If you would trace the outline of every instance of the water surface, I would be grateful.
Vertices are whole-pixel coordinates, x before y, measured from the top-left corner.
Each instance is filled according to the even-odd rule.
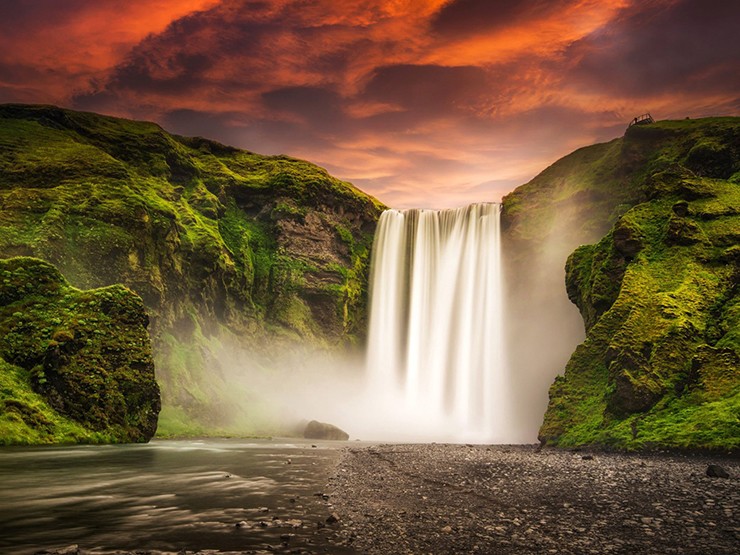
[[[317,526],[331,513],[330,502],[321,496],[344,444],[297,441],[245,440],[155,441],[145,445],[87,446],[0,448],[0,553],[24,554],[76,544],[85,549],[105,551],[142,549],[169,551],[211,549],[225,551],[305,548],[322,553],[347,553],[329,545],[328,538],[334,530]],[[236,527],[242,520],[247,526]]]

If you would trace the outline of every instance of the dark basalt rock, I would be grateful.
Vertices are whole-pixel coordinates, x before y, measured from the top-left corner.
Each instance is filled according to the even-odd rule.
[[[676,203],[671,207],[673,211],[677,216],[684,217],[689,214],[689,207],[688,202],[684,201],[680,201]]]
[[[665,240],[668,245],[676,245],[687,246],[702,242],[703,236],[700,227],[695,223],[681,216],[675,216],[670,218]]]
[[[615,226],[613,234],[613,240],[616,250],[627,257],[634,258],[643,248],[643,243],[638,231],[633,227],[629,226],[624,220],[620,220]]]
[[[720,465],[711,464],[707,467],[706,474],[708,477],[725,478],[723,479],[729,478],[729,473]]]
[[[331,440],[340,440],[345,441],[349,439],[349,434],[334,425],[313,420],[308,423],[304,432],[304,438],[310,439]]]

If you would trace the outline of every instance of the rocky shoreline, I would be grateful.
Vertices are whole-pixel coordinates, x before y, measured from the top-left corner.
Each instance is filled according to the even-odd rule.
[[[352,554],[464,554],[519,555],[523,554],[734,555],[740,545],[740,457],[669,454],[633,454],[558,450],[533,446],[504,446],[416,444],[346,447],[322,496],[329,519],[313,523],[315,542],[288,542],[263,549],[234,552],[180,551],[181,555],[241,553]],[[49,555],[87,555],[91,552],[71,546],[61,550],[39,552]],[[115,555],[164,555],[156,551],[119,552]]]
[[[740,546],[740,459],[694,455],[646,455],[577,452],[540,448],[533,446],[389,445],[346,451],[332,480],[334,509],[342,516],[341,542],[364,554],[548,554],[736,554]],[[718,465],[728,473],[728,478],[706,476],[709,465]]]

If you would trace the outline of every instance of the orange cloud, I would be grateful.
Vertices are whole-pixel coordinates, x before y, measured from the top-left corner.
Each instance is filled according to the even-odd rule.
[[[6,22],[0,34],[0,62],[7,66],[24,67],[26,72],[35,74],[35,83],[24,83],[26,89],[43,88],[54,97],[52,101],[61,102],[69,98],[73,89],[87,87],[89,79],[97,76],[119,63],[137,43],[150,34],[161,32],[171,23],[187,14],[214,6],[219,0],[153,0],[146,2],[129,2],[122,0],[103,2],[74,1],[62,3],[51,0],[33,0],[14,4],[4,18]],[[26,18],[14,25],[13,15],[27,9]],[[0,83],[7,82],[0,73]]]
[[[0,6],[0,101],[49,102],[118,115],[156,120],[177,133],[207,136],[259,152],[292,154],[315,161],[395,206],[446,206],[472,200],[494,200],[573,148],[619,135],[634,114],[651,111],[660,118],[736,113],[740,110],[740,62],[735,45],[740,3],[720,0],[551,0],[271,0],[155,0],[151,2],[28,0]]]

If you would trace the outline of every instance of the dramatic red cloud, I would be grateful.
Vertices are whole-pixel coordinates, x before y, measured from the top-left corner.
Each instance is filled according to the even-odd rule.
[[[174,132],[205,136],[262,153],[285,153],[315,161],[393,206],[452,206],[474,201],[495,200],[574,148],[620,135],[631,117],[648,110],[660,118],[739,113],[740,63],[735,26],[740,17],[740,3],[720,0],[384,0],[212,0],[129,2],[31,0],[0,5],[0,102],[42,102],[156,121]]]
[[[0,87],[23,90],[25,95],[42,99],[68,100],[74,90],[89,88],[89,79],[99,74],[104,77],[106,72],[123,60],[132,47],[150,34],[163,31],[173,20],[217,4],[217,0],[151,0],[147,2],[129,2],[125,0],[111,0],[106,2],[39,0],[7,2],[0,5]]]

